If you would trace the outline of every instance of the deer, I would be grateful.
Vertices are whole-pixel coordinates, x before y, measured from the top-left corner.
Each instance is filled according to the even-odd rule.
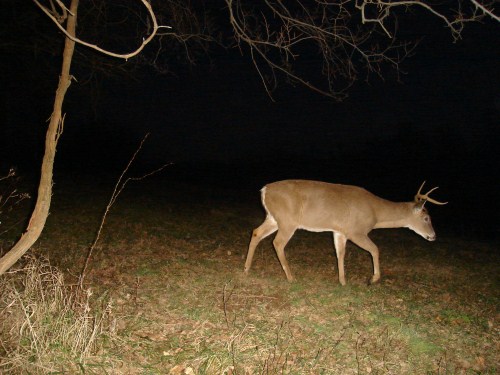
[[[424,205],[428,202],[438,205],[443,205],[449,202],[440,202],[428,196],[439,187],[434,187],[425,194],[421,194],[425,181],[421,185],[412,202],[394,202],[378,197],[361,187],[308,180],[284,180],[268,184],[261,189],[261,200],[266,213],[266,218],[260,226],[253,230],[245,264],[244,273],[248,275],[257,245],[261,240],[277,231],[273,244],[281,265],[289,282],[295,281],[284,253],[285,247],[297,229],[315,232],[333,232],[333,240],[337,258],[339,283],[346,286],[344,263],[346,244],[348,240],[371,254],[373,266],[373,275],[368,284],[378,283],[381,279],[378,246],[367,236],[373,229],[384,228],[408,228],[429,241],[437,239],[428,212]]]

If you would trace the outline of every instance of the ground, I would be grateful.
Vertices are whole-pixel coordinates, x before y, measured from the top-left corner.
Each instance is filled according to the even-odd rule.
[[[271,237],[260,243],[249,276],[243,274],[244,260],[251,232],[264,219],[259,193],[223,188],[209,188],[152,179],[129,185],[113,206],[104,224],[102,235],[92,255],[85,285],[91,290],[89,314],[100,312],[102,318],[91,349],[85,359],[59,353],[19,361],[17,369],[9,368],[9,338],[2,330],[4,347],[0,352],[0,364],[7,373],[51,373],[126,374],[322,374],[496,374],[499,362],[498,297],[498,243],[439,235],[437,242],[428,242],[406,229],[373,231],[371,237],[380,249],[382,280],[378,285],[367,286],[372,268],[370,255],[352,244],[348,245],[346,259],[347,287],[340,286],[331,234],[298,231],[287,246],[287,256],[296,281],[288,283],[272,248]],[[68,179],[56,184],[53,205],[46,229],[28,257],[46,257],[63,274],[66,286],[76,281],[112,190],[112,184],[90,184]],[[10,239],[4,238],[4,249]]]

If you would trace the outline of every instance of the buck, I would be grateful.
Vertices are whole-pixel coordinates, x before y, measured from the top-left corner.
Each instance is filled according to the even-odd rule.
[[[262,239],[277,231],[273,244],[288,281],[294,280],[284,252],[285,246],[298,228],[313,232],[332,231],[336,251],[340,284],[345,286],[344,258],[347,239],[371,254],[373,263],[373,275],[369,283],[380,281],[379,248],[369,239],[368,234],[372,229],[383,228],[409,228],[427,240],[433,242],[436,238],[429,214],[424,206],[427,201],[441,206],[449,202],[438,202],[428,196],[438,187],[433,188],[425,194],[421,194],[424,182],[411,202],[394,202],[383,199],[360,187],[307,180],[286,180],[267,184],[261,191],[262,203],[267,215],[265,221],[253,231],[247,254],[244,271],[247,275],[251,266],[256,247]]]

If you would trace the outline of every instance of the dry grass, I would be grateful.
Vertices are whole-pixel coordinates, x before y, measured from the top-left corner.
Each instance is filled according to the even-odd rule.
[[[58,354],[60,367],[88,373],[135,374],[457,374],[496,374],[499,360],[498,301],[498,244],[443,238],[432,244],[405,230],[374,231],[372,237],[381,249],[382,283],[368,287],[366,283],[372,270],[369,255],[350,244],[346,258],[347,287],[339,286],[331,235],[299,232],[287,247],[289,262],[298,281],[288,284],[274,253],[270,238],[258,247],[250,276],[244,278],[242,270],[250,232],[263,218],[256,191],[248,204],[242,192],[145,185],[129,188],[112,209],[94,256],[87,279],[97,294],[107,293],[115,301],[111,317],[103,299],[101,306],[102,322],[113,321],[114,332],[100,328],[86,354],[90,360],[75,353]],[[82,193],[82,183],[76,189],[60,184],[48,225],[35,253],[49,254],[68,277],[78,271],[100,214],[108,191]],[[23,327],[0,332],[3,338],[19,331],[30,340],[24,343],[22,355],[28,359],[30,354],[41,364],[53,361],[40,358],[25,318]],[[17,364],[18,373],[43,369],[25,360]],[[53,342],[52,330],[38,333],[37,340]],[[30,314],[29,303],[17,303],[18,314]]]
[[[74,374],[94,360],[93,356],[102,345],[102,338],[110,333],[109,320],[111,313],[111,303],[93,298],[91,289],[83,290],[65,285],[63,274],[44,259],[38,259],[28,256],[14,269],[0,280],[0,337],[1,341],[0,352],[0,373],[20,373],[41,374],[59,372]]]

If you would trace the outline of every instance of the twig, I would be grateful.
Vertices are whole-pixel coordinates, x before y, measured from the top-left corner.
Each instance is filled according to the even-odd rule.
[[[227,285],[232,281],[230,281],[224,285],[223,290],[223,309],[226,323],[228,330],[230,327],[229,320],[227,312],[227,303],[231,297],[232,294],[234,290],[234,287],[231,291],[228,296],[226,293]]]
[[[134,304],[137,309],[138,306],[138,298],[140,283],[139,277],[137,274],[136,278],[134,298]]]
[[[114,188],[113,192],[103,215],[94,241],[90,247],[79,279],[79,283],[80,288],[83,288],[83,283],[85,278],[85,274],[92,254],[100,237],[108,214],[111,208],[129,181],[139,181],[159,172],[168,166],[172,165],[172,162],[167,163],[160,167],[139,177],[129,177],[122,183],[124,177],[131,165],[142,148],[144,143],[148,137],[150,133],[147,133],[142,140],[139,146],[132,156],[127,165],[121,174]]]
[[[355,356],[357,364],[357,374],[360,374],[360,361],[359,354],[360,346],[363,345],[364,339],[361,334],[358,334],[358,338],[356,340]]]

